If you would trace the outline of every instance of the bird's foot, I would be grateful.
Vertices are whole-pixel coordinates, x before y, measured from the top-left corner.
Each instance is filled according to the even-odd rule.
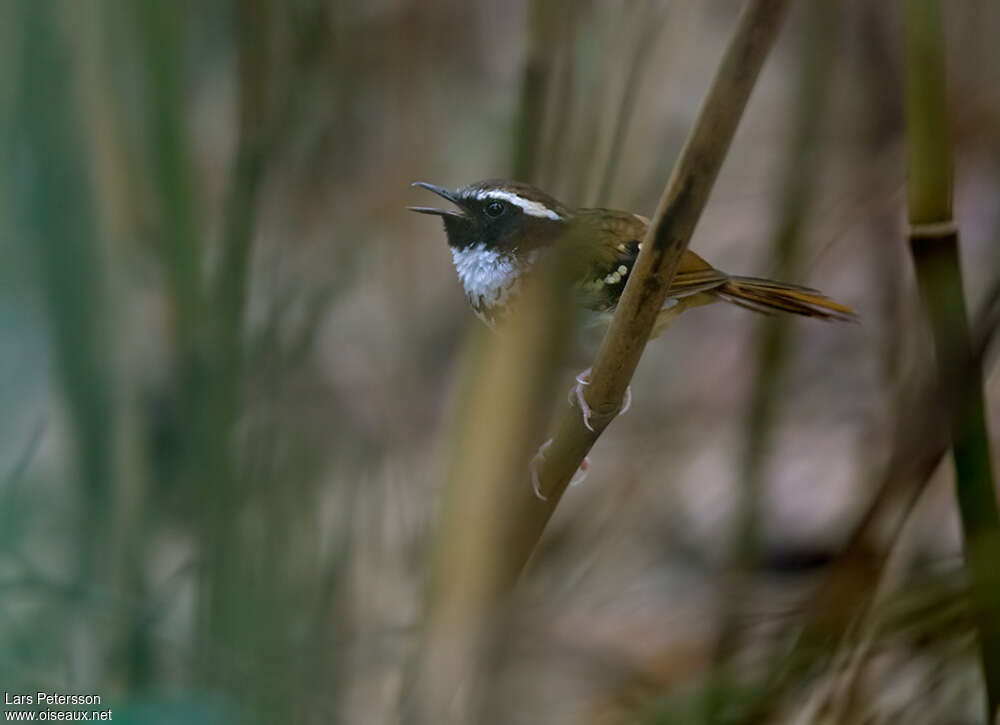
[[[590,422],[594,412],[587,403],[583,394],[583,388],[590,384],[591,368],[588,368],[576,376],[576,385],[571,388],[569,393],[568,400],[570,404],[578,406],[581,410],[585,427],[592,432],[596,432]],[[622,415],[630,409],[632,401],[631,389],[629,385],[625,392],[621,407],[616,415]]]
[[[539,475],[539,470],[545,459],[546,454],[553,441],[551,438],[544,442],[539,448],[529,465],[530,472],[533,490],[535,494],[540,500],[547,501],[548,499],[541,491],[541,487]],[[583,482],[586,478],[589,472],[589,457],[585,457],[577,471],[569,482],[569,486],[574,486]]]
[[[587,403],[583,394],[583,388],[590,384],[591,368],[588,368],[576,376],[576,385],[571,388],[568,400],[571,405],[575,405],[580,408],[582,414],[585,427],[592,432],[595,431],[590,422],[593,411]]]

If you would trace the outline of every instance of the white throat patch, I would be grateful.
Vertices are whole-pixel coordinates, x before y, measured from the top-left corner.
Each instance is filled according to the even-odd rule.
[[[520,269],[513,256],[488,249],[481,243],[464,249],[452,249],[454,263],[459,279],[474,310],[481,319],[492,325],[496,318],[490,308],[505,306],[516,292],[519,286]]]
[[[487,199],[494,199],[508,202],[518,207],[526,214],[537,217],[559,220],[563,218],[558,213],[537,201],[526,199],[513,192],[496,189],[492,189],[478,192],[476,198],[481,201]]]

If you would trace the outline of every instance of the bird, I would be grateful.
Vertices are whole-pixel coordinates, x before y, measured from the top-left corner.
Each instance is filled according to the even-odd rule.
[[[492,328],[507,318],[523,281],[562,239],[574,240],[564,249],[574,256],[572,289],[580,309],[591,313],[594,320],[609,322],[640,252],[651,221],[640,214],[605,208],[573,208],[530,184],[503,179],[487,179],[452,190],[422,180],[412,183],[453,203],[454,209],[420,206],[406,207],[412,211],[441,217],[459,281],[475,314]],[[731,275],[714,267],[694,251],[685,250],[650,336],[660,335],[684,310],[723,301],[765,314],[783,312],[830,321],[856,319],[855,311],[812,288],[756,277]],[[593,432],[592,414],[582,390],[590,381],[590,369],[578,374],[569,399],[581,409],[584,425]],[[539,486],[538,468],[552,440],[543,444],[530,464],[534,494],[545,500]],[[617,414],[627,412],[632,398],[629,388]],[[579,472],[586,475],[586,458]]]
[[[572,288],[582,309],[597,313],[613,313],[638,256],[650,222],[639,214],[604,208],[572,208],[530,184],[501,179],[489,179],[452,190],[420,180],[412,184],[430,191],[454,204],[456,209],[409,206],[410,211],[442,217],[457,276],[476,315],[492,328],[508,315],[524,277],[559,240],[571,237],[579,242],[571,247],[579,274]],[[761,313],[785,312],[824,320],[854,320],[855,310],[834,301],[815,289],[763,278],[731,275],[714,267],[692,250],[685,250],[651,335],[659,335],[678,315],[691,308],[725,301]]]

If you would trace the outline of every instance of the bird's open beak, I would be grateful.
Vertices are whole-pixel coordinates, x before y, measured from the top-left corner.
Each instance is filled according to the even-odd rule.
[[[460,207],[462,206],[461,199],[455,192],[447,189],[427,182],[417,181],[411,186],[422,187],[450,201]],[[462,210],[448,210],[429,207],[409,206],[406,208],[415,212],[426,214],[437,215],[444,217],[449,216],[464,219],[469,218]]]

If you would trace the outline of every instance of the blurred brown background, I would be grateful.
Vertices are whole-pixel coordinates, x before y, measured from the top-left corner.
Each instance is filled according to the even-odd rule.
[[[520,171],[569,205],[603,204],[650,216],[720,57],[740,4],[731,0],[440,2],[21,0],[0,7],[3,167],[0,196],[0,684],[5,691],[99,692],[125,722],[391,722],[399,719],[408,659],[416,647],[448,444],[463,337],[478,322],[466,305],[439,222],[404,210],[427,201],[415,179],[452,187]],[[589,480],[567,493],[519,600],[519,619],[496,674],[493,713],[497,722],[691,722],[690,701],[711,684],[713,638],[728,610],[733,529],[750,476],[761,484],[750,596],[737,604],[754,632],[781,628],[804,592],[822,576],[864,510],[890,453],[899,409],[931,359],[905,239],[901,18],[895,2],[797,2],[756,89],[691,247],[723,270],[805,283],[858,310],[860,325],[788,320],[776,356],[762,355],[766,320],[724,304],[690,312],[647,350],[633,383],[634,404],[592,451]],[[942,465],[894,546],[889,604],[941,594],[875,656],[863,684],[858,722],[973,722],[982,694],[962,620],[938,627],[961,551],[949,466]],[[1000,7],[989,0],[944,3],[956,193],[968,305],[975,318],[997,281],[1000,220],[1000,65],[994,59]],[[1000,430],[994,375],[986,367],[990,424]],[[786,713],[803,713],[813,691],[804,687]],[[752,633],[742,651],[751,662],[760,655]],[[764,378],[774,391],[758,402]]]

